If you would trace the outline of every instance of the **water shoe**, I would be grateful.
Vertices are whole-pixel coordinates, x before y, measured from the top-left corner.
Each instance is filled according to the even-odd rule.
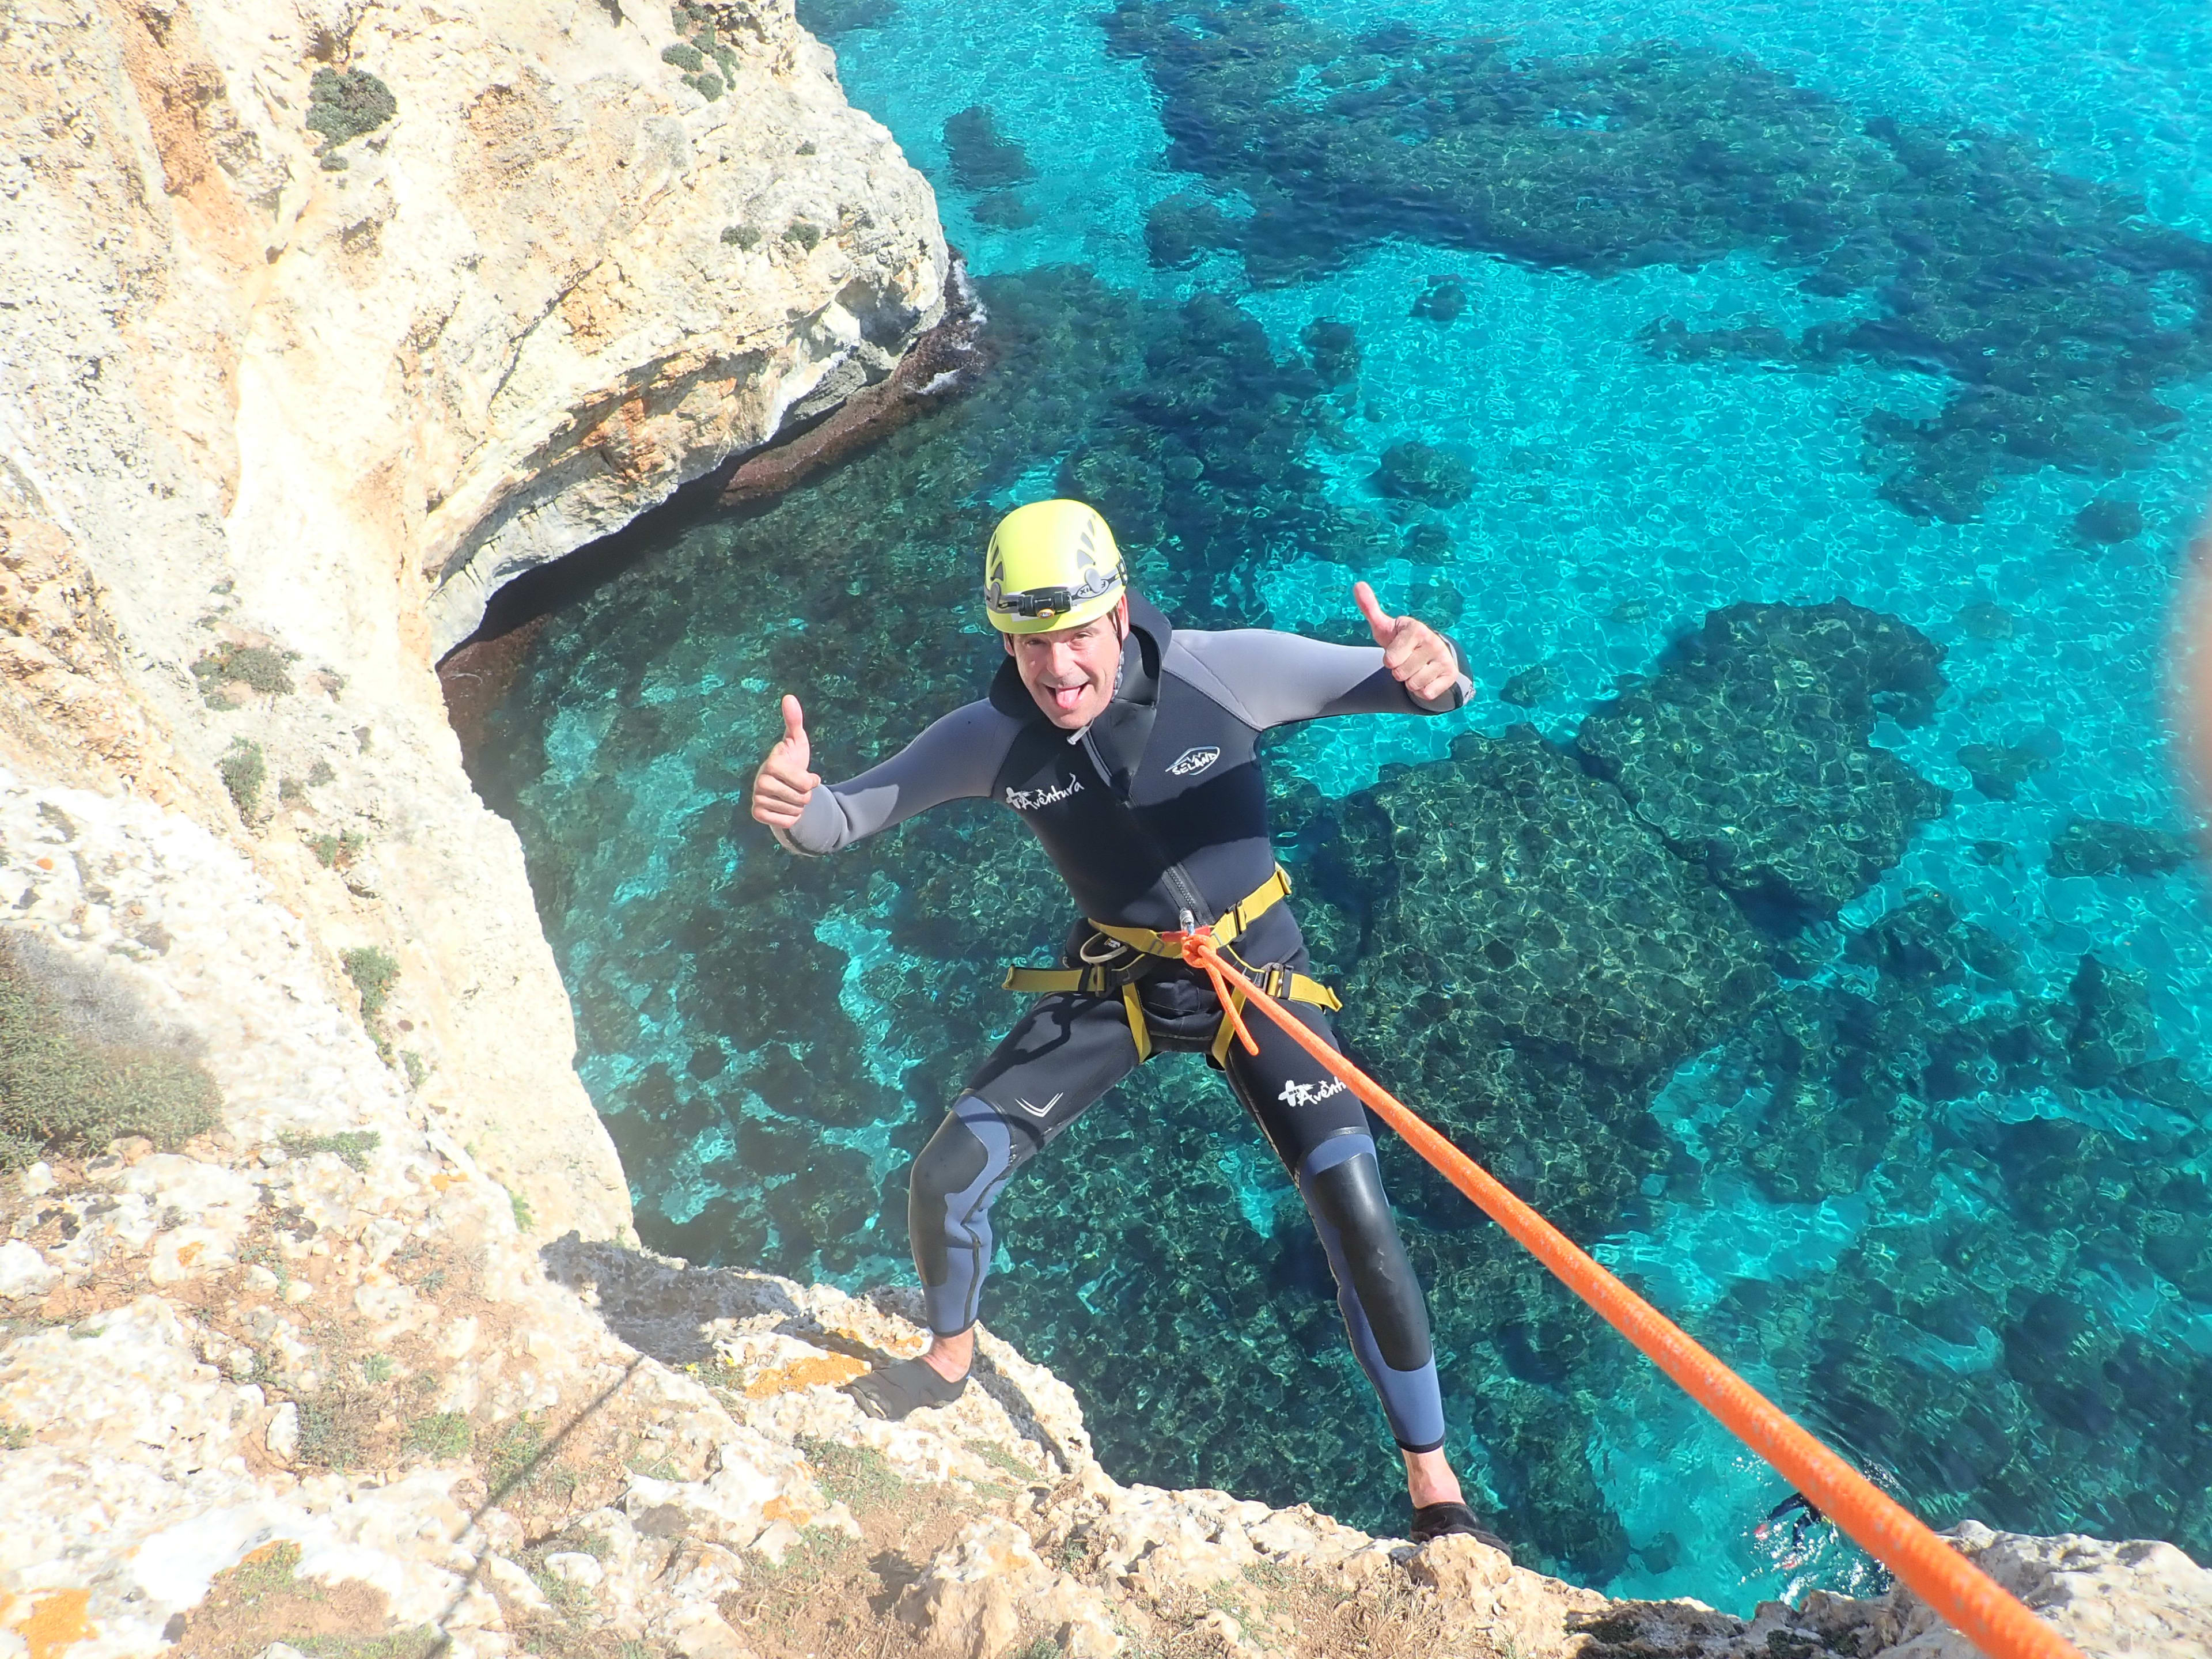
[[[846,1392],[871,1416],[890,1421],[902,1420],[915,1409],[947,1406],[960,1398],[967,1385],[968,1376],[950,1382],[924,1361],[917,1357],[872,1370],[847,1385]]]

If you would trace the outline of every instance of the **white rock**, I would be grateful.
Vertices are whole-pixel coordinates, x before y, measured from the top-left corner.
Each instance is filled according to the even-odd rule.
[[[0,1245],[0,1299],[20,1300],[46,1295],[61,1279],[60,1270],[48,1264],[40,1252],[24,1241],[12,1240]]]
[[[546,1570],[554,1576],[568,1583],[586,1588],[596,1588],[605,1580],[606,1571],[599,1560],[589,1553],[580,1552],[562,1552],[548,1555],[545,1559]]]
[[[39,1197],[52,1190],[57,1183],[50,1165],[42,1160],[32,1164],[24,1170],[19,1177],[19,1188],[25,1197]]]
[[[752,1651],[713,1606],[696,1601],[680,1602],[656,1623],[653,1632],[688,1659],[752,1659]]]
[[[300,1431],[300,1413],[296,1403],[286,1401],[278,1407],[271,1418],[265,1434],[265,1444],[271,1455],[282,1462],[289,1462],[297,1455]]]
[[[550,1605],[544,1594],[532,1577],[517,1564],[500,1553],[487,1553],[483,1559],[483,1579],[500,1595],[532,1611],[545,1611]]]

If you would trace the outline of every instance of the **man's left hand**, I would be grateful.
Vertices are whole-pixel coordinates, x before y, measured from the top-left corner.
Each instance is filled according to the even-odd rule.
[[[1460,678],[1461,672],[1455,655],[1448,641],[1428,625],[1411,617],[1391,617],[1384,612],[1370,585],[1363,581],[1355,584],[1354,597],[1371,630],[1376,644],[1383,648],[1386,665],[1414,698],[1425,703],[1441,701]]]

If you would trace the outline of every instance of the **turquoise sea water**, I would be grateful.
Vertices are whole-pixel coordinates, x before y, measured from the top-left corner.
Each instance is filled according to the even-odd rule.
[[[861,1285],[905,1276],[904,1165],[1012,1010],[996,964],[1050,948],[1066,918],[1048,870],[988,808],[956,808],[833,861],[789,861],[744,818],[743,790],[787,688],[805,699],[824,772],[854,770],[981,686],[993,650],[971,608],[974,559],[996,510],[1055,491],[1099,499],[1179,619],[1347,635],[1354,579],[1452,625],[1484,694],[1458,717],[1334,723],[1272,747],[1281,829],[1319,960],[1353,991],[1345,1029],[1369,1061],[1692,1331],[1937,1522],[2166,1537],[2212,1560],[2212,937],[2202,868],[2172,868],[2188,817],[2168,774],[2160,665],[2172,578],[2212,476],[2212,19],[2182,3],[1455,5],[1076,10],[898,3],[818,10],[848,89],[928,173],[992,312],[1000,365],[979,391],[769,509],[656,519],[620,575],[554,617],[498,720],[478,781],[517,824],[579,1017],[583,1071],[633,1173],[641,1233],[662,1249]],[[1200,1063],[1150,1066],[1008,1191],[987,1319],[1075,1383],[1118,1475],[1321,1505],[1382,1530],[1397,1520],[1387,1439],[1343,1346],[1295,1197]],[[1871,1581],[1866,1562],[1822,1529],[1799,1548],[1753,1533],[1782,1484],[1402,1161],[1389,1171],[1433,1302],[1456,1458],[1523,1559],[1624,1595],[1693,1595],[1718,1605]],[[1607,874],[1597,895],[1537,884],[1539,908],[1595,916],[1558,995],[1650,1029],[1632,1065],[1547,1036],[1461,939],[1494,937],[1500,900],[1468,849],[1517,811],[1523,726],[1596,772],[1602,729],[1685,708],[1706,738],[1683,768],[1738,821],[1699,828],[1631,768],[1604,812],[1565,818]],[[1949,798],[1915,815],[1906,783],[1861,784],[1868,866],[1815,896],[1718,874],[1729,836],[1786,866],[1799,786],[1778,757],[1793,738],[1835,763],[1883,750]],[[1714,690],[1672,646],[1723,608],[1845,602],[1863,666],[1877,612],[1942,653],[1924,705],[1878,689],[1859,731],[1821,713],[1858,685],[1784,610],[1755,613]],[[1765,1000],[1671,1024],[1631,970],[1650,902],[1623,884],[1647,867],[1729,896],[1699,959],[1759,964]],[[1416,443],[1465,471],[1433,501],[1378,490],[1386,454]],[[1812,687],[1786,732],[1739,717],[1743,685]],[[1422,824],[1420,863],[1361,827]],[[1439,992],[1477,1025],[1407,1013]]]

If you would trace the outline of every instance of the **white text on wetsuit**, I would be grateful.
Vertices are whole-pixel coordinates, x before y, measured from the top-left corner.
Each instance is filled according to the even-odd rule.
[[[1006,792],[1006,803],[1017,811],[1032,811],[1051,805],[1068,799],[1083,789],[1081,779],[1071,777],[1065,783],[1048,789],[1028,790],[1008,787]]]

